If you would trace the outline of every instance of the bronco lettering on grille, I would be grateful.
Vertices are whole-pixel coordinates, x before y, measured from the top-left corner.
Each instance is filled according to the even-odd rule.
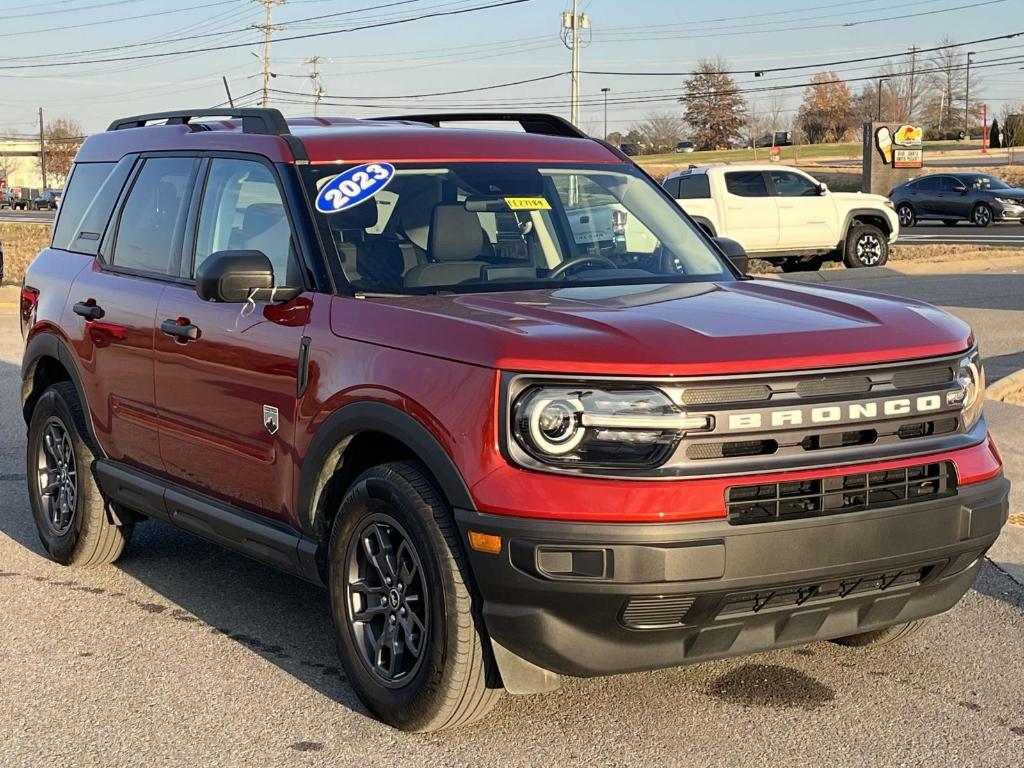
[[[794,427],[811,424],[834,424],[886,418],[895,418],[921,413],[929,413],[942,410],[944,402],[943,396],[936,394],[860,402],[846,404],[791,408],[731,414],[728,418],[728,429],[737,431],[754,430],[770,427]]]

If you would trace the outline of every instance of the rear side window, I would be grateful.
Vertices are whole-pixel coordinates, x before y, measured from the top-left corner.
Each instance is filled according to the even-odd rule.
[[[711,197],[709,181],[707,174],[701,173],[680,177],[678,193],[674,195],[677,199],[705,199]]]
[[[734,195],[744,197],[768,197],[767,188],[763,174],[758,172],[733,172],[724,174],[728,192]]]
[[[53,235],[52,247],[60,249],[96,255],[101,237],[131,164],[127,163],[118,183],[110,183],[116,163],[80,163],[75,166],[67,185],[60,207]],[[89,224],[85,222],[88,213]]]
[[[192,158],[165,157],[148,159],[136,178],[121,212],[116,239],[110,261],[115,267],[165,275],[178,275],[178,261],[175,246],[183,226],[195,164]]]
[[[680,177],[666,179],[663,185],[669,195],[674,198],[678,198]]]

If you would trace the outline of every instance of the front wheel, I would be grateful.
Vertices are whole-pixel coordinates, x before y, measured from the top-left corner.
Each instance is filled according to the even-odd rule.
[[[993,222],[993,213],[991,209],[987,204],[979,203],[974,208],[972,212],[972,222],[979,227],[987,227]]]
[[[501,695],[500,680],[483,624],[479,597],[474,594],[469,568],[451,512],[421,464],[401,461],[371,468],[357,478],[343,499],[330,541],[330,599],[339,654],[350,683],[369,710],[380,719],[405,731],[429,732],[470,723],[484,717]]]
[[[844,258],[844,262],[848,268],[874,267],[881,266],[887,262],[889,254],[889,246],[887,237],[879,228],[868,224],[857,224],[851,228],[847,236]]]
[[[38,400],[31,418],[27,444],[27,475],[29,500],[42,544],[51,558],[64,565],[87,567],[112,563],[121,555],[133,532],[133,523],[118,525],[109,518],[104,500],[92,475],[92,466],[96,455],[86,441],[85,415],[74,386],[69,382],[60,382],[47,389]]]
[[[851,647],[877,647],[889,645],[901,641],[918,633],[927,627],[932,622],[931,617],[857,634],[844,637],[837,638],[832,641],[838,644]]]

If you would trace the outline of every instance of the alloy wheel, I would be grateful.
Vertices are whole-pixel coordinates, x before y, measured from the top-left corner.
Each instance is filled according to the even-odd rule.
[[[37,487],[47,523],[56,535],[67,533],[72,524],[77,503],[77,466],[71,438],[64,424],[54,416],[46,422],[37,451]]]
[[[429,607],[420,556],[410,538],[397,521],[385,512],[377,512],[369,517],[356,537],[352,538],[347,556],[347,608],[349,628],[362,661],[379,682],[389,688],[400,688],[412,679],[423,661],[429,630]]]
[[[882,246],[881,242],[877,236],[871,233],[867,233],[860,236],[856,242],[856,255],[858,260],[866,266],[872,266],[879,262],[882,257]]]
[[[898,217],[901,226],[906,227],[912,226],[914,222],[914,214],[912,209],[906,205],[902,205],[898,211]]]
[[[983,205],[980,205],[974,209],[974,221],[976,225],[982,226],[986,226],[991,222],[992,214],[989,208]]]

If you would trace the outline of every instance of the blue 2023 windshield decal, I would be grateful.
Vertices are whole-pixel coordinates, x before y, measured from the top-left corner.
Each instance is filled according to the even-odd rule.
[[[364,164],[350,169],[332,178],[320,189],[315,202],[316,210],[325,213],[335,213],[355,206],[371,198],[386,187],[395,176],[395,167],[386,162]]]

